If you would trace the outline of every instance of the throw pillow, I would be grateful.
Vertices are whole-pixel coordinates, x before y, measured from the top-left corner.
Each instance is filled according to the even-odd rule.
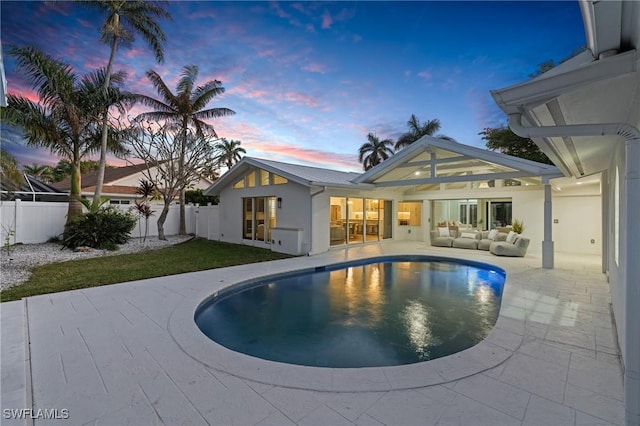
[[[474,233],[466,232],[462,232],[461,234],[461,238],[475,239],[476,238],[476,234]]]
[[[516,238],[519,235],[513,231],[510,231],[508,235],[507,234],[506,242],[509,243],[513,244],[514,243]]]
[[[500,232],[496,229],[492,229],[489,233],[487,239],[492,240],[494,240],[498,234]]]
[[[442,237],[448,237],[450,236],[449,229],[448,227],[440,227],[438,228],[439,236]]]

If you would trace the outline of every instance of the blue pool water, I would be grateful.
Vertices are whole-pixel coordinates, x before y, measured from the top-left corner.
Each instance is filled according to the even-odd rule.
[[[504,271],[482,264],[433,260],[425,261],[423,257],[407,257],[374,261],[370,263],[346,264],[339,267],[281,276],[272,280],[259,280],[233,288],[206,301],[196,310],[195,320],[201,331],[214,341],[232,350],[264,359],[300,365],[324,367],[370,367],[408,364],[437,358],[458,352],[475,345],[486,337],[497,320],[505,277]]]

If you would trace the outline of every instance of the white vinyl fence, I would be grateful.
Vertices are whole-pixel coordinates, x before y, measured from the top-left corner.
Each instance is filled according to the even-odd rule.
[[[4,246],[6,237],[12,232],[9,242],[29,244],[46,242],[49,238],[61,235],[63,231],[68,207],[68,202],[30,202],[17,200],[0,202],[0,247]],[[193,205],[187,205],[185,210],[186,216],[186,227],[187,233],[194,233],[198,236],[209,239],[218,239],[219,233],[218,206],[211,206],[201,207]],[[172,204],[164,226],[165,235],[177,235],[179,228],[179,205]],[[154,213],[149,219],[148,232],[147,236],[152,238],[157,237],[157,221],[162,209],[162,205],[151,204]],[[133,238],[144,236],[145,220],[141,218],[131,234]],[[131,206],[126,205],[115,205],[121,209],[127,211]]]

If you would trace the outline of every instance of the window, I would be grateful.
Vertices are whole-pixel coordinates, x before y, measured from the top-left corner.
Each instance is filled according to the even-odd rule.
[[[330,246],[376,241],[392,238],[392,201],[388,200],[336,197],[330,197]]]
[[[251,188],[256,186],[256,173],[254,172],[252,172],[247,175],[247,187]]]
[[[276,227],[276,217],[277,207],[276,209],[277,199],[273,196],[265,197],[243,198],[243,238],[249,240],[263,241],[268,243],[271,242],[271,235],[272,229]]]
[[[250,188],[257,186],[266,186],[284,184],[288,183],[287,179],[262,169],[254,169],[241,179],[234,184],[233,187],[235,189]]]
[[[397,216],[399,226],[421,226],[422,206],[422,202],[399,202],[398,205],[398,214]]]
[[[270,173],[264,170],[261,170],[259,171],[260,175],[260,185],[262,186],[266,186],[270,185]]]
[[[288,180],[285,178],[274,174],[273,177],[273,182],[275,185],[284,184],[288,183]]]

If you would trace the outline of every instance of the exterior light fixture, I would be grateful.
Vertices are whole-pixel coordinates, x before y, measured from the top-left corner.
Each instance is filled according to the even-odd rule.
[[[283,198],[279,197],[277,199],[277,207],[279,210],[282,206],[282,199]]]

